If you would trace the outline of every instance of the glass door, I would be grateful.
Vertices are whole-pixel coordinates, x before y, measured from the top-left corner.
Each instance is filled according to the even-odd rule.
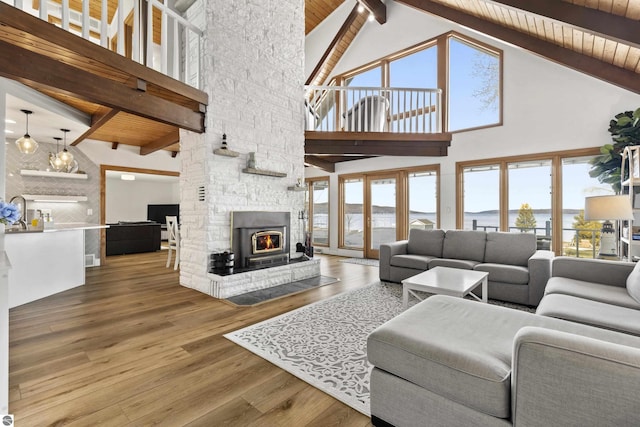
[[[379,246],[384,243],[390,243],[399,240],[398,231],[404,229],[399,226],[399,193],[398,189],[399,178],[397,173],[390,173],[389,174],[373,175],[367,176],[365,189],[366,193],[365,214],[365,258],[379,259]]]

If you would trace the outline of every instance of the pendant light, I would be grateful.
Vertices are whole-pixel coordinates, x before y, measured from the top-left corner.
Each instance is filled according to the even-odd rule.
[[[50,162],[55,171],[61,171],[65,166],[64,162],[63,161],[58,155],[59,145],[59,141],[63,139],[59,137],[55,137],[52,139],[56,140],[56,154],[51,154],[52,158]]]
[[[61,130],[64,134],[64,146],[63,150],[59,152],[57,156],[63,163],[65,167],[67,167],[72,164],[74,157],[67,149],[66,144],[66,134],[71,130],[67,129],[61,129]]]
[[[15,142],[18,149],[21,153],[26,154],[32,154],[36,151],[38,147],[38,143],[29,135],[28,126],[28,119],[30,114],[32,114],[32,111],[26,110],[21,110],[26,116],[26,132],[24,136],[20,138]]]

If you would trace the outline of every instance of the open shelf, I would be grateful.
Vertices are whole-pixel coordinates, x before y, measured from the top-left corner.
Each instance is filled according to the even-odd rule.
[[[53,178],[74,179],[81,179],[85,180],[89,178],[87,174],[73,173],[57,172],[34,170],[24,169],[20,171],[20,175],[24,176],[47,177]]]

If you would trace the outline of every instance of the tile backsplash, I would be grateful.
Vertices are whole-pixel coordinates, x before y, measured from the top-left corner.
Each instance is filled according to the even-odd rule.
[[[24,194],[47,195],[82,195],[88,198],[87,202],[70,203],[28,202],[28,209],[50,209],[55,223],[99,223],[100,187],[99,167],[95,164],[76,147],[67,147],[74,156],[79,165],[79,170],[88,174],[86,180],[51,177],[21,176],[20,171],[26,169],[45,171],[50,169],[48,157],[50,152],[56,153],[56,145],[40,141],[38,150],[33,154],[28,155],[20,153],[13,141],[8,141],[6,147],[6,168],[7,172],[5,196],[8,202],[13,196]],[[100,251],[99,230],[87,230],[85,237],[85,254],[93,254],[99,260]]]

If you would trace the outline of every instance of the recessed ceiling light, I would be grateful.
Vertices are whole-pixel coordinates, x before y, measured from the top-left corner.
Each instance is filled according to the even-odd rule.
[[[14,132],[14,131],[7,129],[5,129],[5,133],[9,134],[13,134]]]
[[[366,10],[365,9],[363,5],[359,3],[358,6],[357,11],[358,13],[362,13]]]
[[[129,174],[122,174],[121,176],[121,180],[130,181],[134,181],[136,179],[135,175]]]
[[[15,121],[11,119],[5,119],[5,123],[12,124],[16,124],[16,121]]]

